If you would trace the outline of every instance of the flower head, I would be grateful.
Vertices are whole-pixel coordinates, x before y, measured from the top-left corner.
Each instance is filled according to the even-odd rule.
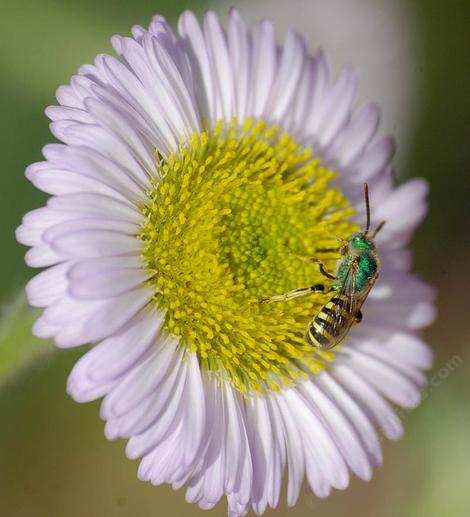
[[[29,303],[45,309],[33,328],[36,336],[53,337],[59,347],[94,345],[72,369],[67,391],[79,402],[104,397],[102,408],[108,438],[128,437],[127,455],[132,458],[142,457],[138,476],[155,484],[170,482],[175,489],[187,484],[187,499],[209,509],[226,494],[230,515],[244,515],[251,507],[259,514],[278,503],[285,468],[288,472],[288,504],[295,504],[305,475],[312,490],[320,497],[347,486],[351,471],[366,480],[381,459],[378,431],[393,439],[401,435],[401,424],[388,401],[406,407],[416,406],[431,354],[416,332],[433,319],[432,292],[409,272],[407,242],[425,213],[426,184],[419,179],[394,188],[390,165],[394,147],[390,137],[375,137],[380,114],[373,103],[353,112],[356,78],[349,68],[332,81],[323,52],[310,56],[300,35],[289,33],[282,47],[275,43],[272,24],[265,20],[250,30],[237,12],[232,10],[225,31],[214,13],[207,13],[202,28],[190,11],[181,15],[177,35],[162,17],[154,18],[148,30],[134,26],[132,38],[115,36],[112,41],[119,58],[101,54],[57,91],[59,106],[47,108],[53,134],[64,143],[44,147],[45,161],[29,166],[27,176],[38,188],[52,195],[46,206],[28,213],[17,232],[18,240],[32,247],[25,257],[30,266],[47,268],[27,284]],[[321,292],[277,303],[260,303],[266,297],[326,281],[312,257],[321,258],[326,268],[334,272],[340,255],[337,243],[360,230],[365,214],[361,187],[366,180],[371,192],[373,223],[388,222],[376,239],[383,270],[363,307],[364,321],[352,329],[341,344],[328,352],[311,347],[305,339],[305,328],[329,299]]]

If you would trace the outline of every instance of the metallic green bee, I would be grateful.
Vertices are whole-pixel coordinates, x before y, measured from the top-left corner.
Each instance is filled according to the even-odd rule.
[[[317,260],[321,273],[329,279],[335,281],[327,291],[322,283],[308,287],[293,290],[283,294],[270,297],[262,302],[289,300],[315,292],[326,294],[334,291],[332,298],[322,307],[318,313],[308,324],[305,338],[308,344],[321,350],[328,350],[339,344],[347,335],[353,324],[358,323],[362,320],[361,308],[376,280],[380,270],[380,262],[376,249],[374,238],[386,222],[381,222],[373,233],[369,237],[370,219],[370,210],[368,192],[368,185],[364,183],[364,190],[366,209],[366,231],[355,234],[347,241],[343,241],[339,249],[317,250],[325,252],[340,252],[343,257],[337,268],[336,275],[329,274],[321,260]]]

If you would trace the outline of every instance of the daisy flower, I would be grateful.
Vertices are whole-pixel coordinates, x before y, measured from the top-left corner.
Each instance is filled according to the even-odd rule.
[[[225,30],[211,11],[200,25],[191,11],[181,15],[176,33],[161,16],[153,19],[148,30],[135,25],[131,37],[114,36],[111,41],[118,56],[100,55],[57,91],[59,105],[47,108],[52,133],[60,142],[44,147],[44,161],[29,166],[25,175],[36,187],[51,195],[46,206],[28,213],[17,231],[18,241],[31,247],[25,256],[28,266],[46,268],[26,285],[29,303],[45,309],[32,329],[37,336],[54,339],[59,348],[93,345],[72,370],[66,389],[79,403],[103,397],[101,413],[108,439],[126,438],[128,458],[141,458],[137,476],[153,484],[170,483],[174,489],[187,485],[186,499],[208,510],[226,495],[229,515],[244,516],[251,507],[259,515],[278,504],[284,475],[287,479],[287,503],[294,506],[304,479],[319,498],[347,486],[352,473],[367,481],[381,461],[380,433],[393,440],[401,436],[402,425],[392,406],[416,407],[432,355],[417,333],[433,319],[432,290],[410,273],[409,239],[426,213],[426,182],[417,179],[395,187],[390,162],[395,148],[391,138],[376,136],[380,111],[372,102],[353,110],[357,79],[349,67],[332,79],[323,51],[310,55],[301,36],[289,31],[282,45],[277,45],[272,24],[265,20],[250,28],[236,11],[231,11]],[[260,299],[324,281],[316,264],[305,257],[318,257],[334,272],[340,254],[330,250],[338,238],[347,239],[364,224],[363,182],[369,183],[373,225],[388,222],[376,239],[383,269],[363,308],[364,320],[332,351],[320,351],[305,343],[305,327],[329,298],[321,293],[284,302],[261,304]]]

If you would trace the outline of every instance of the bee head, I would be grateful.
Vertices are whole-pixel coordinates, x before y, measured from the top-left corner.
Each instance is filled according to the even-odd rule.
[[[373,240],[364,233],[357,233],[352,236],[349,242],[349,247],[351,251],[368,251],[375,250],[375,244]]]

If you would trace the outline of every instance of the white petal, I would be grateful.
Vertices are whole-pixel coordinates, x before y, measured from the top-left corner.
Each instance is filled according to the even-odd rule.
[[[76,172],[55,168],[50,168],[39,171],[28,170],[26,175],[31,182],[39,189],[49,194],[55,195],[59,195],[84,192],[94,192],[122,199],[122,197],[116,190],[93,178],[85,176]]]
[[[59,331],[59,327],[50,323],[43,317],[39,317],[33,324],[32,331],[33,335],[40,338],[44,338],[48,339],[54,337],[57,332]]]
[[[141,249],[141,243],[137,238],[125,234],[120,231],[93,229],[88,230],[77,230],[70,233],[63,233],[51,236],[51,245],[54,250],[68,257],[75,258],[81,258],[104,257],[118,255],[139,254]]]
[[[186,11],[179,17],[178,28],[179,32],[186,46],[187,51],[194,77],[195,84],[201,86],[195,88],[195,92],[201,115],[203,119],[216,119],[216,96],[208,53],[204,39],[204,35],[194,14],[190,11]]]
[[[176,431],[178,424],[180,424],[182,415],[183,401],[182,397],[187,374],[187,363],[182,362],[179,378],[176,386],[172,395],[163,409],[162,413],[159,415],[158,426],[152,426],[141,434],[131,437],[126,448],[126,454],[132,459],[139,457],[160,444],[164,439]]]
[[[71,265],[68,263],[62,263],[41,272],[28,282],[26,289],[26,293],[30,304],[37,307],[45,307],[53,303],[65,294],[67,283],[66,274]]]
[[[396,403],[404,407],[415,407],[420,401],[419,386],[397,369],[369,355],[360,353],[358,349],[348,349],[348,366],[353,369],[381,394]]]
[[[204,34],[211,71],[212,79],[217,95],[217,107],[218,111],[216,117],[218,119],[230,120],[234,113],[234,83],[225,34],[214,12],[209,11],[206,15],[204,21]]]
[[[271,420],[273,437],[273,462],[272,481],[270,489],[268,492],[268,502],[271,507],[276,507],[279,501],[285,467],[287,459],[287,453],[283,427],[279,409],[276,404],[274,404],[270,397],[267,397],[267,406]]]
[[[251,112],[255,118],[261,117],[265,112],[267,103],[274,79],[277,65],[276,52],[276,48],[273,24],[269,21],[265,20],[260,22],[255,26],[253,42],[253,69],[252,92],[250,106]]]
[[[110,418],[107,423],[105,430],[106,436],[110,439],[114,439],[118,437],[128,438],[140,435],[145,432],[150,433],[157,427],[160,416],[162,415],[177,389],[183,389],[181,376],[182,368],[182,363],[176,355],[173,362],[168,368],[168,373],[158,386],[158,388],[148,392],[144,398],[127,411],[116,417]],[[182,398],[186,399],[186,395],[182,394]],[[149,450],[153,447],[152,443],[149,447]],[[196,449],[195,454],[201,452]],[[192,426],[190,426],[188,431],[192,430]],[[108,409],[102,408],[102,412]]]
[[[120,233],[131,236],[135,234],[139,231],[139,227],[132,222],[113,220],[94,219],[96,218],[88,218],[68,220],[57,224],[51,225],[42,235],[44,242],[51,244],[60,237],[82,231],[87,230],[99,230]]]
[[[86,322],[84,328],[84,335],[87,342],[96,342],[109,336],[121,328],[137,313],[146,305],[154,294],[154,290],[149,287],[138,287],[140,288],[128,292],[109,300],[98,309]],[[90,304],[90,301],[85,302]]]
[[[184,418],[187,423],[186,427],[187,431],[184,442],[183,449],[183,464],[186,466],[191,466],[200,452],[200,447],[204,436],[206,420],[205,407],[205,397],[202,382],[200,369],[196,353],[191,353],[188,362],[188,377],[187,377],[185,401],[187,406],[184,414]]]
[[[89,275],[72,280],[69,274],[71,282],[67,292],[73,297],[84,300],[91,299],[103,299],[112,297],[123,294],[138,287],[146,282],[148,278],[147,274],[143,271],[134,269],[129,269],[125,270],[112,270],[95,274]]]
[[[94,149],[101,154],[122,168],[125,174],[133,178],[136,183],[142,186],[148,186],[149,175],[148,172],[156,174],[155,166],[152,163],[152,168],[148,171],[142,166],[133,154],[131,148],[112,132],[96,124],[70,124],[64,131],[64,137],[67,144],[77,146],[84,146]]]
[[[227,30],[228,47],[234,79],[235,115],[241,121],[245,120],[248,114],[248,103],[250,92],[251,66],[252,54],[252,44],[251,35],[245,22],[237,11],[233,9],[231,9]]]
[[[376,220],[387,220],[387,230],[381,237],[385,239],[389,235],[391,240],[402,232],[407,232],[414,229],[421,221],[427,211],[426,204],[424,200],[428,192],[429,188],[427,182],[422,179],[413,179],[395,189],[386,199],[379,203],[374,211]],[[401,213],[406,215],[406,217],[400,217],[396,215]]]
[[[395,141],[390,137],[384,137],[370,143],[363,154],[358,157],[350,166],[350,168],[355,176],[355,180],[358,182],[370,181],[376,175],[384,171],[384,169],[390,162],[395,152]]]
[[[66,120],[75,121],[83,123],[92,123],[93,119],[87,111],[82,109],[69,107],[59,106],[49,106],[46,110],[46,114],[50,119],[54,121],[59,120]]]
[[[113,161],[104,157],[92,149],[82,147],[78,148],[59,144],[53,144],[44,147],[43,154],[55,168],[63,169],[77,173],[89,178],[92,178],[119,193],[126,199],[132,201],[142,199],[143,195],[143,189],[135,182],[133,177],[127,174],[125,169],[121,168]]]
[[[320,120],[323,110],[325,94],[329,83],[329,67],[324,52],[320,49],[312,60],[314,69],[313,74],[313,83],[311,93],[311,107],[309,116],[305,123],[305,131],[307,135],[317,137]]]
[[[103,418],[109,418],[113,416],[118,416],[129,411],[147,397],[157,390],[158,386],[165,380],[170,371],[176,367],[176,365],[181,363],[181,355],[177,350],[177,341],[174,337],[168,336],[163,342],[162,339],[149,356],[135,368],[127,374],[117,388],[107,397],[103,403],[101,411]]]
[[[253,396],[247,402],[247,422],[248,426],[253,467],[253,485],[251,498],[255,512],[259,515],[264,512],[270,499],[270,494],[272,494],[275,475],[273,471],[278,467],[276,460],[279,456],[276,451],[275,444],[272,434],[272,424],[265,398]]]
[[[328,155],[331,159],[336,160],[340,167],[346,167],[361,155],[367,145],[376,132],[378,125],[380,116],[378,107],[373,103],[368,103],[359,110],[352,118],[348,125],[332,143],[328,151]]]
[[[351,69],[347,68],[342,71],[334,85],[324,99],[319,121],[316,130],[318,141],[322,147],[328,146],[334,137],[347,121],[350,113],[351,105],[355,95],[356,89],[356,77],[354,73]]]
[[[403,431],[401,423],[399,419],[393,410],[383,397],[378,394],[373,388],[349,367],[344,364],[335,364],[332,372],[335,378],[340,382],[366,413],[380,428],[385,435],[390,439],[397,439],[401,437]]]
[[[333,376],[324,371],[315,381],[318,386],[327,394],[333,402],[344,414],[355,428],[362,441],[364,448],[368,453],[372,465],[376,467],[380,465],[382,461],[382,456],[380,444],[378,436],[370,420],[367,415],[344,388],[335,380]]]
[[[45,245],[38,245],[28,251],[25,255],[25,261],[28,266],[33,267],[45,267],[53,265],[58,263],[62,261],[66,258],[64,254],[51,249],[49,245],[43,244]]]
[[[143,220],[143,216],[136,208],[122,201],[103,195],[91,193],[79,193],[77,194],[69,194],[50,198],[48,202],[48,206],[55,210],[69,213],[73,212],[80,215],[84,218],[88,217],[118,220],[139,223]]]
[[[54,224],[57,224],[67,219],[67,214],[52,210],[48,207],[43,207],[32,211],[23,216],[23,224],[17,229],[17,239],[23,244],[31,246],[36,246],[42,244],[42,235],[44,231]]]
[[[301,388],[304,395],[315,413],[319,416],[333,440],[351,469],[363,480],[369,480],[372,474],[372,469],[366,453],[357,435],[355,430],[349,423],[337,406],[330,401],[315,384],[315,382],[308,381],[303,383]]]
[[[119,139],[129,147],[144,169],[148,171],[154,170],[153,155],[155,148],[151,146],[145,134],[144,129],[136,118],[138,114],[134,114],[134,119],[129,113],[129,108],[127,111],[120,103],[118,107],[109,101],[88,98],[86,101],[86,107],[93,115],[99,123],[109,131],[113,132]],[[170,148],[161,141],[157,141],[154,134],[156,148],[167,156]],[[112,98],[111,94],[102,92],[108,98]],[[118,99],[112,99],[116,102]]]
[[[282,421],[287,453],[288,476],[287,497],[287,505],[294,506],[298,498],[305,471],[305,464],[306,456],[304,452],[301,429],[297,424],[303,415],[297,412],[304,413],[305,409],[299,402],[298,397],[287,389],[285,393],[281,392],[276,398],[275,402],[278,408]]]
[[[105,273],[110,271],[123,270],[140,270],[142,266],[140,259],[133,256],[117,256],[113,257],[106,257],[89,259],[83,260],[71,267],[67,277],[72,280],[77,280],[88,277],[90,275],[98,273]]]
[[[292,32],[288,32],[286,38],[279,61],[278,69],[270,95],[265,115],[268,120],[281,121],[287,115],[298,92],[301,76],[305,63],[304,55],[305,51],[305,45],[301,37]]]
[[[106,56],[104,62],[110,78],[120,93],[148,125],[152,132],[157,149],[167,149],[174,148],[176,144],[175,136],[168,125],[167,119],[164,118],[158,108],[148,91],[137,78],[134,71],[130,70],[119,61],[111,56]],[[125,55],[126,59],[131,57],[128,51],[129,47],[126,48]]]
[[[154,91],[154,97],[162,113],[165,117],[173,131],[181,140],[191,136],[192,132],[200,130],[199,118],[195,108],[195,103],[192,90],[192,84],[187,85],[183,77],[186,67],[181,71],[166,48],[164,42],[149,34],[144,37],[143,44],[143,55],[137,52],[136,46],[129,39],[125,40],[126,47],[131,44],[135,50],[125,58],[132,63],[131,59],[138,59],[139,66],[143,69],[140,75],[141,79],[149,91]]]
[[[133,368],[155,342],[157,334],[163,321],[163,315],[152,311],[141,313],[120,331],[101,342],[79,360],[74,367],[68,379],[67,388],[68,393],[78,401],[82,402],[96,399],[96,390],[100,390],[100,396],[106,393],[102,392],[103,387],[113,386],[119,378]]]

